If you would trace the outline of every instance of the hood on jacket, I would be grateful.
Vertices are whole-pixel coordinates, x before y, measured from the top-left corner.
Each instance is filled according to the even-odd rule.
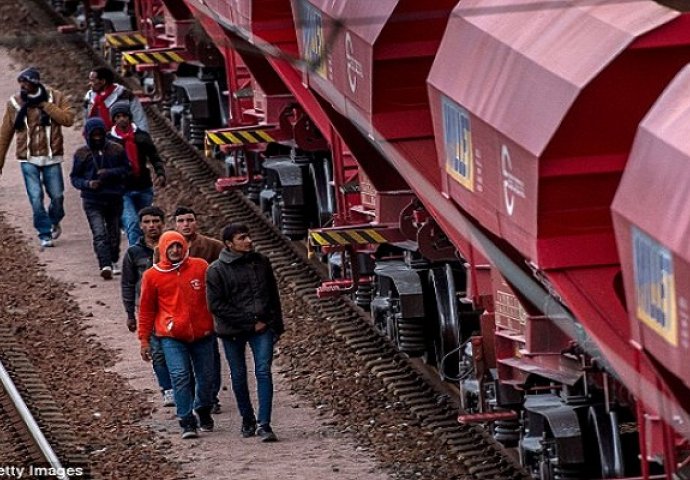
[[[219,260],[224,263],[231,263],[247,255],[252,252],[246,253],[239,253],[232,250],[226,247],[221,252],[219,256]]]
[[[156,269],[160,271],[168,271],[176,269],[188,258],[189,251],[188,244],[183,235],[175,231],[167,231],[162,234],[158,242],[159,262],[155,264]],[[179,263],[174,263],[169,260],[167,254],[168,248],[174,243],[179,243],[182,245],[183,253],[183,258]]]
[[[102,144],[95,144],[92,140],[92,134],[98,130],[102,131],[103,135],[103,140],[105,140],[106,128],[104,121],[99,117],[93,117],[88,119],[85,123],[83,132],[87,145],[93,150],[99,150],[103,147],[102,142],[98,142]]]

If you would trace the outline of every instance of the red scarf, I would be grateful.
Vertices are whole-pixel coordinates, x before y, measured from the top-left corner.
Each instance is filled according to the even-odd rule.
[[[94,98],[93,106],[90,113],[90,117],[99,116],[104,122],[106,126],[106,130],[109,130],[113,125],[109,110],[105,103],[106,99],[112,94],[116,87],[116,84],[111,84],[100,92],[97,92]]]
[[[121,130],[116,124],[114,128],[116,135],[123,140],[126,153],[132,168],[132,175],[137,178],[140,174],[140,167],[138,155],[138,150],[135,141],[135,131],[131,126],[125,131]]]

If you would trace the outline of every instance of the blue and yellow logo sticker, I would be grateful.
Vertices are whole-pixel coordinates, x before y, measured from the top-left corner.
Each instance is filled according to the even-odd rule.
[[[464,187],[470,191],[474,191],[474,166],[470,119],[468,112],[458,104],[449,99],[444,97],[442,101],[443,126],[446,172]]]
[[[635,304],[637,318],[662,337],[670,344],[674,346],[678,345],[676,293],[672,252],[652,238],[633,226],[632,237],[634,262]]]
[[[308,68],[314,71],[323,78],[326,78],[326,47],[324,38],[323,19],[321,12],[306,0],[302,0],[300,6],[302,26],[303,58],[306,62]]]

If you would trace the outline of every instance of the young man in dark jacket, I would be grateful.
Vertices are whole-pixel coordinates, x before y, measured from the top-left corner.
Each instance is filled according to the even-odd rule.
[[[107,141],[105,124],[99,117],[87,119],[84,129],[86,145],[81,147],[75,152],[73,165],[70,177],[72,185],[81,191],[82,204],[93,236],[93,246],[98,260],[101,276],[109,281],[113,274],[113,267],[118,261],[120,250],[120,217],[122,213],[123,196],[125,191],[125,182],[131,171],[130,165],[125,152],[121,146],[113,142]]]
[[[277,441],[270,424],[272,405],[273,389],[271,368],[274,344],[284,330],[279,294],[276,280],[269,259],[254,251],[248,227],[242,224],[231,224],[224,228],[222,236],[226,248],[220,253],[220,258],[211,265],[207,272],[207,300],[214,319],[215,331],[222,340],[231,375],[233,390],[242,419],[241,435],[248,437],[258,434],[263,442]],[[259,430],[248,390],[245,350],[248,343],[254,356],[259,407],[258,416]]]
[[[137,328],[136,312],[139,301],[141,282],[144,272],[153,265],[153,254],[163,230],[165,219],[165,213],[160,208],[149,206],[139,211],[138,218],[143,235],[137,244],[130,246],[127,250],[123,259],[122,268],[121,287],[122,299],[127,315],[127,327],[131,332],[135,332]],[[163,397],[163,406],[175,406],[172,383],[160,342],[158,337],[153,334],[150,340],[152,366]]]
[[[116,142],[124,147],[132,168],[132,175],[127,179],[123,206],[122,223],[130,246],[137,244],[142,234],[138,220],[138,211],[153,204],[154,193],[152,180],[147,164],[152,166],[156,174],[155,185],[159,188],[164,186],[166,182],[164,166],[150,135],[132,122],[132,115],[129,102],[117,101],[110,109],[113,125],[108,134],[108,139]]]

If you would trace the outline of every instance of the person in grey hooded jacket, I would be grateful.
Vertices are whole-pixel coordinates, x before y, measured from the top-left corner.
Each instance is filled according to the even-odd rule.
[[[214,318],[214,329],[223,342],[226,358],[229,364],[234,395],[242,418],[241,436],[248,437],[258,434],[264,442],[277,441],[271,426],[271,417],[273,389],[271,368],[274,344],[284,331],[284,327],[277,283],[269,259],[254,251],[248,228],[245,224],[230,224],[223,229],[222,237],[226,248],[221,253],[219,259],[213,262],[207,272],[207,299],[210,311]],[[253,353],[259,406],[258,417],[258,427],[248,390],[245,351],[248,343]]]

